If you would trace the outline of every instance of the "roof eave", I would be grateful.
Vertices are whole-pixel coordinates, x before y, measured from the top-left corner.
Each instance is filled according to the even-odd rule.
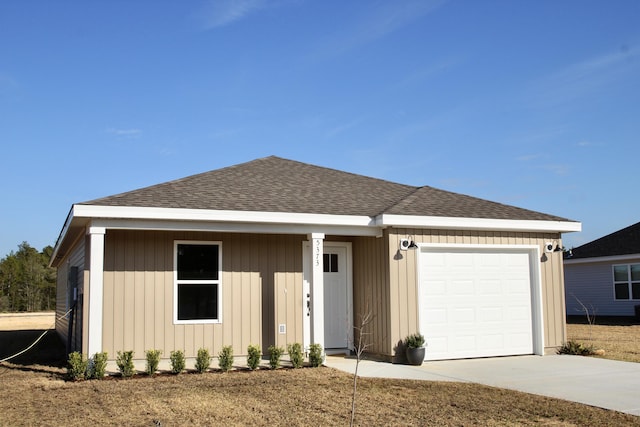
[[[564,264],[568,265],[607,262],[609,263],[622,262],[633,260],[640,259],[640,253],[636,253],[632,254],[626,254],[606,256],[595,256],[580,258],[572,258],[568,257],[563,260]]]
[[[54,246],[54,247],[48,266],[51,267],[55,265],[55,261],[57,257],[61,247],[62,243],[65,239],[69,231],[71,223],[73,219],[74,215],[74,206],[73,204],[66,218],[62,228]]]
[[[207,221],[249,223],[282,224],[307,224],[353,226],[370,226],[375,225],[371,217],[363,215],[339,215],[279,212],[245,211],[169,208],[88,205],[74,205],[74,216],[79,217],[110,219],[133,219],[156,220],[185,221]]]
[[[282,224],[326,227],[351,227],[355,230],[379,229],[391,226],[442,229],[488,230],[498,231],[572,232],[581,231],[581,223],[568,221],[515,220],[457,217],[418,216],[383,214],[376,217],[349,215],[340,215],[276,212],[211,210],[195,209],[92,205],[76,204],[71,208],[57,241],[49,265],[56,265],[56,260],[62,257],[60,250],[72,236],[68,236],[74,224],[81,227],[89,221],[97,219],[108,220],[135,220],[210,223],[234,223],[284,225]]]

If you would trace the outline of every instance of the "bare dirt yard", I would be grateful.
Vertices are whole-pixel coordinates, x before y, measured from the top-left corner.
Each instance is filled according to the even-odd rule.
[[[188,373],[179,375],[161,374],[151,378],[141,373],[130,379],[111,377],[101,380],[71,382],[65,380],[65,351],[55,333],[47,333],[33,350],[9,362],[0,363],[0,426],[64,425],[68,426],[103,425],[151,426],[212,425],[349,425],[353,376],[328,368],[311,368],[248,371],[240,368],[226,374],[215,370],[204,374]],[[530,425],[572,426],[595,425],[601,426],[640,425],[640,417],[633,416],[565,401],[473,384],[360,378],[358,382],[356,425],[481,425],[485,426]],[[10,352],[30,344],[43,331],[37,330],[0,331],[0,359]]]

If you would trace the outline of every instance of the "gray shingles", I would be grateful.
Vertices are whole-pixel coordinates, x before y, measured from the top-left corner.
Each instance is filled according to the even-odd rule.
[[[564,256],[572,259],[598,257],[626,255],[640,253],[640,222],[639,222],[593,241],[572,249],[571,253],[572,257]]]
[[[525,220],[568,221],[567,219],[559,217],[473,197],[425,186],[419,188],[399,203],[389,209],[387,213],[392,214],[405,215],[449,217],[459,217],[493,219]]]
[[[89,205],[176,208],[243,211],[251,211],[376,216],[383,213],[405,215],[507,219],[531,220],[568,221],[563,218],[436,189],[431,187],[415,187],[271,156],[240,164],[124,193],[82,203]]]

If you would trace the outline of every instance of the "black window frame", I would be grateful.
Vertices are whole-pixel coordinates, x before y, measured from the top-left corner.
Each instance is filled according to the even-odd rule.
[[[222,244],[218,241],[174,241],[174,324],[195,324],[222,323]],[[212,268],[201,269],[196,272],[198,262],[190,259],[181,259],[185,249],[195,249],[199,246],[207,246],[207,251],[203,250],[203,255],[209,255],[213,263]],[[192,301],[188,306],[180,305],[186,300]],[[189,271],[180,269],[181,265],[192,269]],[[210,299],[212,304],[206,304],[207,299]],[[196,256],[198,251],[194,250]]]

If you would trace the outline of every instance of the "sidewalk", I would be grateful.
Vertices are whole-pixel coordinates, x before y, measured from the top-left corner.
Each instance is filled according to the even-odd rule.
[[[589,357],[561,355],[550,355],[546,356],[523,356],[437,361],[427,361],[421,367],[366,360],[360,362],[358,375],[364,377],[371,377],[439,381],[470,382],[562,399],[640,416],[640,363],[623,362]],[[355,369],[356,358],[346,358],[342,356],[328,356],[325,365],[352,374]]]

